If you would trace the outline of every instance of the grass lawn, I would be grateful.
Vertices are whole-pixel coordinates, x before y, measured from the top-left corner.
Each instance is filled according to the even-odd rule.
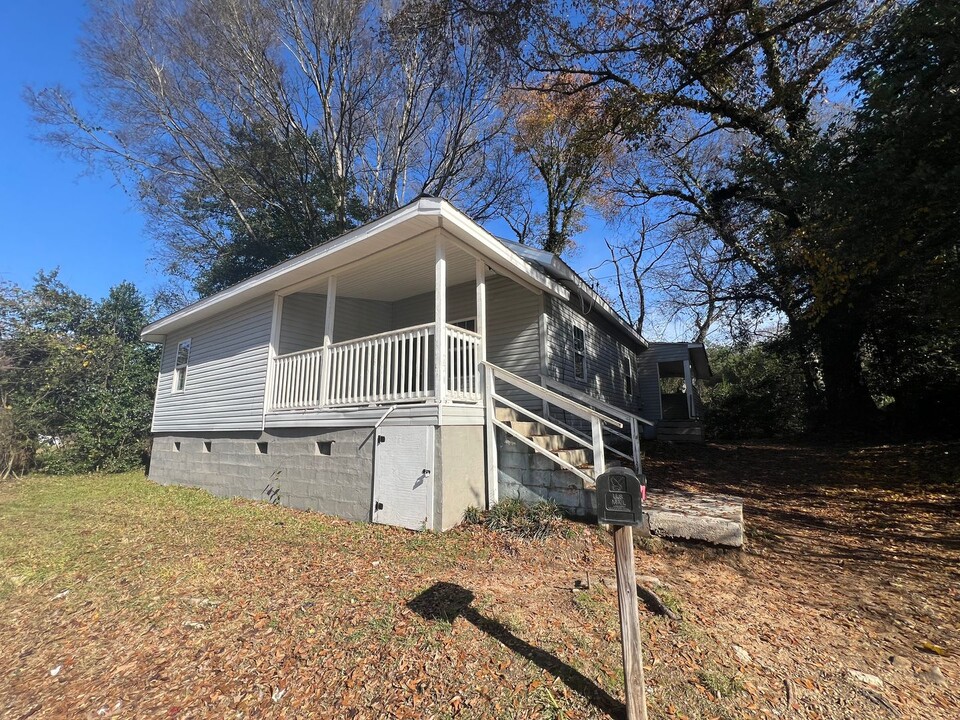
[[[622,716],[622,692],[612,550],[605,533],[570,522],[566,537],[530,542],[471,527],[436,535],[355,523],[255,502],[218,499],[200,491],[159,486],[134,475],[29,478],[0,486],[0,718],[90,717],[591,718]],[[734,490],[747,497],[748,549],[740,552],[646,540],[638,549],[638,576],[657,576],[661,595],[684,619],[670,621],[641,610],[652,718],[770,717],[791,712],[810,718],[956,717],[960,607],[960,507],[957,502],[960,446],[914,448],[830,449],[770,446],[714,447],[652,456],[646,468],[653,484]],[[866,686],[849,675],[850,668],[879,676],[883,687]],[[922,650],[924,640],[948,648],[945,658]],[[926,673],[938,666],[947,684]],[[589,577],[590,590],[571,589]]]

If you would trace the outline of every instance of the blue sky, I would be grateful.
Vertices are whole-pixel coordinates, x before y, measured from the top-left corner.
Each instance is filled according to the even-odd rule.
[[[86,174],[86,166],[59,155],[56,149],[31,139],[37,133],[22,97],[24,85],[41,87],[59,83],[76,89],[83,80],[76,61],[76,46],[85,12],[85,4],[76,0],[46,0],[42,2],[8,2],[0,4],[0,20],[4,41],[0,46],[0,158],[0,279],[26,285],[39,269],[61,268],[61,278],[75,291],[101,298],[111,286],[128,279],[147,291],[160,283],[160,277],[146,266],[152,247],[141,217],[130,198],[109,176]]]
[[[148,293],[163,282],[162,275],[148,262],[154,245],[133,199],[107,173],[91,174],[85,165],[61,154],[57,149],[33,139],[39,132],[22,97],[25,85],[38,88],[58,84],[78,91],[84,80],[75,56],[87,5],[79,0],[48,0],[42,3],[0,2],[0,25],[4,40],[0,47],[0,133],[0,279],[28,286],[37,271],[59,267],[62,281],[78,292],[96,298],[104,296],[111,286],[128,279]],[[580,249],[566,260],[583,273],[607,256],[602,239],[602,223],[595,219],[580,241]]]

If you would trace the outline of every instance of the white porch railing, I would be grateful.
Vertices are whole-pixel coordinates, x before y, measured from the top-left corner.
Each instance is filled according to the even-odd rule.
[[[321,382],[322,348],[315,348],[275,357],[272,408],[279,410],[311,408],[319,405],[321,393]]]
[[[432,366],[430,354],[431,339],[435,326],[431,323],[335,344],[330,347],[330,388],[327,405],[348,405],[423,399],[432,395]]]
[[[462,401],[479,401],[481,397],[478,364],[480,357],[480,344],[481,338],[479,334],[456,326],[446,325],[446,333],[448,350],[447,373],[447,395],[450,399]]]
[[[434,349],[435,323],[429,323],[321,347],[278,356],[275,360],[271,410],[311,409],[326,406],[361,405],[423,400],[434,398]],[[446,329],[447,360],[446,377],[447,399],[461,402],[481,402],[479,366],[481,338],[480,334],[447,324]],[[329,364],[328,373],[321,372],[325,356]],[[326,389],[322,386],[324,377],[329,385]]]

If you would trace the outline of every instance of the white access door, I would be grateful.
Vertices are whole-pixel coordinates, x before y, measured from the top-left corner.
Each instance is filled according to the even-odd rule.
[[[376,432],[376,445],[374,463],[374,490],[372,518],[374,522],[420,530],[433,527],[433,518],[434,426],[381,426]]]

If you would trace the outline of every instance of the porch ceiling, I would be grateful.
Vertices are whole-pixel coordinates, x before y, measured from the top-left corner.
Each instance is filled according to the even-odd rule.
[[[377,253],[366,260],[337,274],[337,295],[341,297],[351,297],[391,302],[434,291],[436,250],[434,238],[427,237]],[[476,273],[475,257],[451,245],[447,246],[447,286],[475,281]],[[301,292],[326,292],[326,280],[313,287],[301,290]]]

